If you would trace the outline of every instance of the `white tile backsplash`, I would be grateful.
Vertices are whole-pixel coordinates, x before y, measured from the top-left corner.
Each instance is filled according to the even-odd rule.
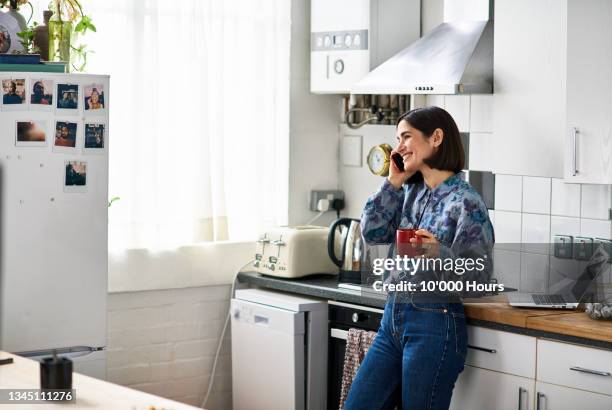
[[[470,127],[470,133],[476,132],[493,133],[493,101],[494,103],[493,95],[472,95],[471,98]]]
[[[520,287],[521,253],[514,251],[495,248],[494,251],[494,277],[499,281],[497,282],[505,285],[505,286],[518,289]]]
[[[461,95],[453,96],[447,95],[445,98],[445,108],[453,118],[457,124],[459,131],[464,132],[470,132],[470,95]]]
[[[550,242],[550,216],[537,214],[523,213],[522,216],[522,231],[521,238],[523,251],[539,253],[547,253],[549,248],[547,244]]]
[[[586,237],[608,239],[612,239],[612,221],[597,220],[591,219],[586,219],[582,218],[580,226],[580,235]]]
[[[471,170],[490,171],[493,167],[493,151],[494,147],[493,140],[493,134],[490,133],[470,132],[469,155],[469,169]]]
[[[521,213],[515,212],[510,212],[495,210],[495,221],[494,226],[496,241],[496,246],[505,249],[512,249],[517,250],[520,246],[513,246],[510,244],[520,244],[521,240]]]
[[[522,211],[527,213],[550,214],[551,192],[551,178],[535,177],[523,177],[522,206]]]
[[[564,183],[562,179],[552,178],[551,214],[555,215],[573,217],[580,217],[581,187],[579,184],[572,184]]]
[[[580,235],[580,219],[571,217],[551,216],[551,243],[555,235],[568,235],[574,237]]]
[[[544,292],[546,291],[549,266],[549,260],[548,255],[535,254],[531,253],[522,253],[521,258],[521,272],[520,291],[525,292]]]
[[[495,179],[495,209],[497,210],[521,212],[522,204],[522,176],[496,174]]]
[[[581,218],[601,219],[608,220],[609,216],[609,210],[611,206],[611,187],[608,185],[597,185],[585,184],[582,185],[581,206]]]

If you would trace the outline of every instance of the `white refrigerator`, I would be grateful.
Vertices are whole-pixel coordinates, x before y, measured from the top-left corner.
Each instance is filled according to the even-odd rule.
[[[96,75],[1,72],[0,139],[0,349],[35,358],[51,354],[52,349],[74,360],[75,371],[104,379],[106,372],[106,313],[107,279],[108,145],[109,76]]]

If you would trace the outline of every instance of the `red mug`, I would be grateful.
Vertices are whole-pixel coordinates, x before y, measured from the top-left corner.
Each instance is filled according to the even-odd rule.
[[[422,238],[416,235],[416,231],[419,229],[409,228],[399,228],[396,232],[396,248],[398,256],[402,256],[414,257],[423,253],[420,245],[422,242]],[[416,238],[416,243],[409,242],[412,238]]]

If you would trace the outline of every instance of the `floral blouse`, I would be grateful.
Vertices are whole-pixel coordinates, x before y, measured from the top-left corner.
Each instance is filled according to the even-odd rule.
[[[361,220],[362,235],[367,243],[376,244],[394,244],[396,228],[414,228],[425,229],[433,234],[443,247],[459,246],[468,247],[480,244],[494,244],[494,232],[483,200],[473,187],[463,180],[461,172],[450,177],[433,189],[429,189],[423,181],[415,184],[406,184],[400,189],[394,188],[386,178],[380,190],[369,198],[365,206]]]

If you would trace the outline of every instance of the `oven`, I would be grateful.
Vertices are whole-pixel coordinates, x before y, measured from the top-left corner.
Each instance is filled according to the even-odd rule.
[[[329,327],[328,374],[328,409],[338,410],[342,378],[347,335],[349,328],[355,328],[373,331],[377,331],[380,325],[383,313],[383,309],[374,308],[333,301],[328,301]]]

